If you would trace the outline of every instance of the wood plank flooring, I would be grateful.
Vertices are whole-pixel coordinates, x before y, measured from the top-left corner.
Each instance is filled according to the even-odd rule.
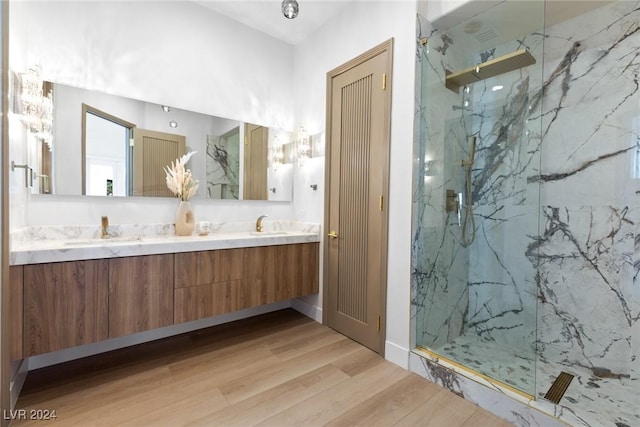
[[[26,417],[43,414],[31,410],[55,411],[56,420],[14,419],[12,426],[320,426],[381,426],[506,427],[510,424],[465,400],[383,359],[373,352],[338,333],[288,309],[38,370],[29,375],[16,409],[26,409]]]

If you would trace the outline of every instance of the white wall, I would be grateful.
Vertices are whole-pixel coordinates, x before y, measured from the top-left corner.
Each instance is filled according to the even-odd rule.
[[[277,128],[293,129],[293,89],[282,76],[290,74],[293,67],[293,47],[191,2],[25,1],[11,3],[11,42],[10,65],[17,73],[24,72],[29,64],[41,63],[44,79],[73,86],[99,90],[131,98]],[[98,224],[100,215],[109,215],[112,223],[173,222],[177,201],[172,199],[107,199],[75,197],[26,196],[19,180],[25,175],[19,171],[12,174],[12,230],[28,225],[65,224]],[[194,204],[196,219],[213,221],[252,220],[264,212],[274,219],[293,219],[293,206],[290,202],[226,201],[196,200]],[[16,126],[11,126],[12,158],[25,161],[26,153],[22,153],[25,137]]]
[[[410,297],[411,190],[415,56],[416,1],[378,1],[374,2],[358,2],[343,11],[331,21],[295,48],[295,125],[302,124],[312,134],[325,131],[326,73],[390,38],[394,38],[392,97],[389,218],[388,285],[386,328],[386,358],[403,367],[408,367],[410,323],[409,303]],[[324,163],[318,158],[313,163],[300,169],[296,178],[294,201],[296,216],[300,220],[323,221]],[[317,182],[320,188],[316,193],[303,185],[297,185],[301,183]],[[322,301],[306,299],[307,303],[321,309]]]
[[[57,39],[58,48],[31,54],[20,63],[41,62],[47,79],[86,88],[100,88],[115,94],[265,125],[289,129],[304,125],[310,135],[325,131],[326,72],[390,38],[394,39],[389,218],[387,325],[386,358],[407,368],[410,342],[410,231],[415,48],[415,1],[356,2],[294,49],[290,46],[186,2],[158,2],[149,7],[149,3],[57,2],[37,3],[37,13],[24,14],[25,25],[38,27],[38,19],[63,19],[66,27],[80,26],[72,35],[31,33],[29,43],[37,45],[44,39]],[[29,203],[26,222],[30,225],[57,224],[97,224],[101,215],[109,215],[112,224],[173,222],[177,201],[161,199],[124,199],[32,196]],[[323,222],[324,162],[321,157],[312,159],[301,168],[295,168],[294,203],[213,201],[198,201],[195,205],[196,219],[213,221],[250,220],[265,212],[271,218]],[[321,314],[322,298],[313,297],[301,302],[316,319]],[[293,89],[280,76],[290,74],[292,69],[296,78]],[[175,39],[178,34],[189,39],[187,49]],[[109,37],[99,37],[96,29],[109,28]],[[150,13],[158,17],[145,24],[143,17]],[[48,67],[51,58],[66,58]],[[167,25],[167,32],[157,31],[158,25]],[[89,13],[90,6],[100,8],[99,13]],[[261,67],[247,66],[249,59]],[[310,188],[311,183],[319,186],[316,192]]]

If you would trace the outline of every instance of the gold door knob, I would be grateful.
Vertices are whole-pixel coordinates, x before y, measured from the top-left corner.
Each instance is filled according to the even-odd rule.
[[[332,231],[328,233],[328,236],[332,239],[336,239],[338,236],[338,234],[334,231]]]

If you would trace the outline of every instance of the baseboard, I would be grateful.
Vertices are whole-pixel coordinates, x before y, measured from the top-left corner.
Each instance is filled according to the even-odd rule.
[[[11,370],[10,391],[10,408],[11,410],[15,409],[16,404],[27,377],[28,371],[28,359],[24,359],[12,362]]]
[[[389,341],[385,341],[385,359],[405,369],[409,369],[409,349],[404,348],[394,343]]]
[[[291,299],[291,307],[302,314],[316,321],[317,322],[322,323],[322,308],[309,304],[303,300],[297,299]]]

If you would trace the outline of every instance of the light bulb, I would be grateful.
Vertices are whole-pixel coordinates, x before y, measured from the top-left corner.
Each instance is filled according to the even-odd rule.
[[[283,0],[281,7],[282,12],[286,18],[290,19],[294,19],[298,14],[299,10],[299,6],[297,1],[295,0]]]

